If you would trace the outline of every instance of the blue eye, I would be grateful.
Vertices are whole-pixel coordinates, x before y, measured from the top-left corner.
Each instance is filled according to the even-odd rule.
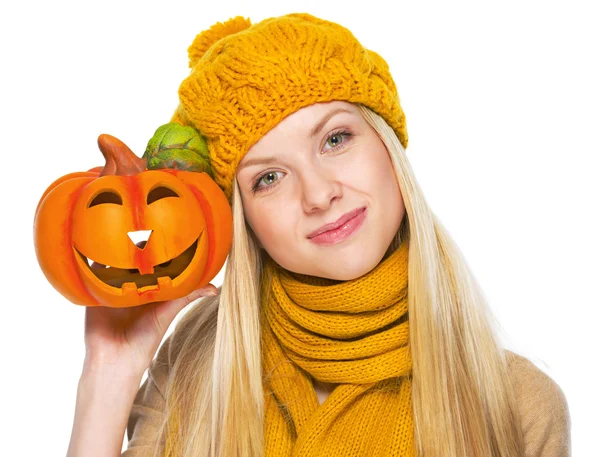
[[[353,135],[351,132],[345,129],[343,129],[336,131],[332,132],[328,137],[325,144],[331,146],[331,151],[336,151],[343,145],[348,142],[348,140],[344,141],[344,138],[349,138]]]
[[[271,184],[267,184],[266,186],[259,186],[259,185],[264,178],[271,177],[276,174],[282,172],[273,171],[269,171],[259,176],[255,181],[252,188],[252,192],[254,193],[262,191],[264,189],[271,187],[273,181],[271,181]]]
[[[339,129],[328,135],[325,144],[331,147],[325,151],[337,151],[348,143],[353,135],[348,129]],[[274,177],[280,171],[267,171],[256,178],[254,182],[251,190],[253,194],[269,189],[275,186],[280,181]],[[270,183],[262,186],[260,185],[264,178],[271,178]]]

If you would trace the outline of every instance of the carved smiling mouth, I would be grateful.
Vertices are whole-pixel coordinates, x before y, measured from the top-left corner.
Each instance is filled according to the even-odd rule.
[[[171,281],[184,272],[191,262],[196,252],[201,235],[194,243],[178,256],[161,264],[154,266],[154,274],[140,274],[138,269],[126,269],[100,264],[82,254],[80,251],[74,248],[91,272],[101,281],[108,285],[119,288],[128,283],[134,283],[138,289],[146,286],[157,285],[163,286],[170,285]]]

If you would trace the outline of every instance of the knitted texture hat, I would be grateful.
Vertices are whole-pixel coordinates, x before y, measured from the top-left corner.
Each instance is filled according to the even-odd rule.
[[[181,84],[179,90],[180,104],[171,121],[195,127],[206,139],[215,180],[231,202],[233,183],[237,166],[252,145],[287,116],[304,107],[318,102],[345,101],[364,105],[383,117],[396,133],[402,145],[406,148],[408,138],[405,123],[405,118],[394,83],[385,60],[378,54],[363,47],[349,30],[335,23],[320,19],[308,14],[297,13],[266,19],[252,26],[249,19],[238,16],[223,23],[219,22],[197,35],[188,50],[191,73]]]

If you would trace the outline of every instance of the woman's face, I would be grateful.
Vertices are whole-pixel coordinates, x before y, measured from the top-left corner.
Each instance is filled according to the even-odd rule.
[[[400,226],[405,210],[402,198],[386,148],[376,133],[361,115],[357,106],[347,102],[336,101],[316,104],[303,108],[288,116],[253,145],[238,166],[236,176],[241,193],[245,217],[261,245],[274,260],[285,269],[298,273],[340,280],[354,279],[370,271],[381,261]],[[361,212],[337,229],[313,236],[324,225],[336,222],[345,214]]]

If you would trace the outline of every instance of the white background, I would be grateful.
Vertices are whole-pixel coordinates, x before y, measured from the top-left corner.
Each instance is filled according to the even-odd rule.
[[[291,12],[306,12],[346,25],[365,46],[379,52],[389,63],[406,113],[410,140],[408,155],[431,207],[457,242],[482,286],[505,333],[501,336],[509,348],[529,358],[559,384],[567,397],[572,419],[573,456],[596,454],[600,405],[597,374],[600,267],[599,218],[600,18],[593,1],[402,2],[369,1],[353,6],[346,2],[302,1],[120,2],[53,2],[14,2],[2,7],[0,95],[2,174],[2,322],[2,403],[4,455],[65,455],[69,443],[78,381],[84,354],[83,337],[84,309],[65,300],[46,281],[35,259],[32,235],[33,211],[44,189],[58,176],[103,164],[95,141],[101,132],[119,137],[140,155],[156,127],[168,121],[177,103],[177,87],[188,73],[187,48],[198,32],[238,14],[258,20]],[[221,274],[212,282],[221,285]]]

